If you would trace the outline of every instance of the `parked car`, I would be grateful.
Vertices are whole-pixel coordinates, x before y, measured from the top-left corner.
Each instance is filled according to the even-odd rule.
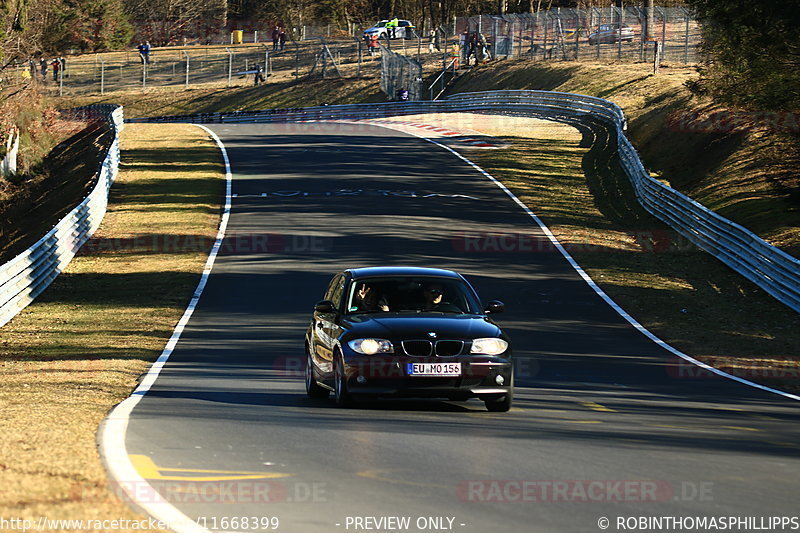
[[[416,38],[415,27],[409,20],[398,20],[398,25],[392,32],[392,28],[387,28],[387,24],[389,24],[390,20],[381,20],[372,27],[363,31],[365,37],[370,37],[374,34],[377,34],[379,38],[395,39],[406,38]]]
[[[590,45],[602,43],[615,43],[620,41],[627,42],[633,41],[635,36],[633,29],[629,26],[625,24],[602,24],[593,32],[588,37],[588,41]]]
[[[492,300],[482,306],[475,290],[460,274],[448,270],[405,267],[376,267],[346,270],[335,275],[322,300],[315,305],[312,319],[305,336],[306,364],[306,391],[310,398],[326,398],[332,391],[339,406],[347,405],[355,397],[401,396],[466,400],[475,396],[483,401],[488,411],[503,412],[510,410],[513,398],[514,380],[510,339],[491,318],[503,310],[503,303]]]

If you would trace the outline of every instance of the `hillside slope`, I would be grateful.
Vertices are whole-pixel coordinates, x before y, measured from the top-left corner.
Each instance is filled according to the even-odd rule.
[[[547,64],[527,60],[510,62],[498,62],[477,67],[460,77],[448,93],[509,89],[531,89],[573,92],[606,98],[621,106],[629,119],[628,134],[652,174],[722,215],[750,229],[768,241],[795,256],[800,256],[800,176],[795,172],[800,165],[800,127],[793,115],[759,114],[715,108],[707,99],[693,95],[687,87],[698,77],[693,67],[663,68],[654,76],[650,65],[600,65],[573,63]]]

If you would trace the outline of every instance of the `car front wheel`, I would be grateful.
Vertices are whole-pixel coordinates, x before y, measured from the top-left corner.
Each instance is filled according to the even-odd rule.
[[[485,405],[488,411],[493,412],[506,412],[510,410],[512,404],[513,398],[512,400],[513,394],[512,393],[508,393],[492,398],[488,398],[484,400]]]
[[[335,399],[337,406],[344,407],[351,405],[352,401],[351,395],[347,388],[346,378],[345,374],[344,365],[341,354],[338,354],[335,360],[335,375],[334,379]]]
[[[506,412],[510,410],[513,402],[514,381],[512,373],[508,392],[505,394],[497,395],[482,398],[488,411],[493,412]]]
[[[306,348],[307,357],[305,375],[305,381],[307,396],[310,398],[323,399],[328,397],[330,391],[320,386],[315,379],[313,371],[313,362],[310,353]]]

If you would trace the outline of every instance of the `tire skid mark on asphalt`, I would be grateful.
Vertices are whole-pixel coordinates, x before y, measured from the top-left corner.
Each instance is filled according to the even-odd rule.
[[[355,475],[358,477],[395,484],[407,485],[421,487],[434,488],[439,489],[452,490],[453,486],[432,483],[428,483],[413,481],[399,479],[385,476],[384,474],[391,474],[392,470],[373,469],[356,472]]]

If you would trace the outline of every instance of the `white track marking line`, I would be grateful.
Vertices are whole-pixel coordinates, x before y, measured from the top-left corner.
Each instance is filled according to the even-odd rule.
[[[636,329],[657,345],[683,359],[715,374],[761,390],[780,395],[787,398],[800,401],[800,396],[759,384],[727,373],[704,363],[688,355],[673,347],[652,333],[617,304],[611,297],[606,294],[582,268],[562,245],[538,216],[536,215],[503,184],[479,166],[455,150],[432,139],[411,131],[400,130],[384,124],[372,124],[378,126],[409,134],[425,140],[450,152],[490,180],[502,190],[520,207],[531,217],[573,268],[596,293],[622,317]]]
[[[201,278],[189,304],[158,359],[150,367],[143,380],[130,396],[113,408],[101,424],[98,433],[98,444],[101,457],[109,476],[117,486],[117,495],[122,488],[129,503],[138,507],[152,517],[168,524],[170,529],[179,533],[210,533],[208,529],[203,528],[162,497],[138,472],[128,456],[126,445],[126,434],[131,412],[152,386],[172,353],[197,305],[206,285],[226,232],[231,210],[232,176],[229,157],[223,144],[215,133],[203,125],[197,125],[208,133],[214,140],[222,153],[225,165],[226,199],[215,242],[205,264]],[[137,501],[137,495],[146,497],[148,501]]]

